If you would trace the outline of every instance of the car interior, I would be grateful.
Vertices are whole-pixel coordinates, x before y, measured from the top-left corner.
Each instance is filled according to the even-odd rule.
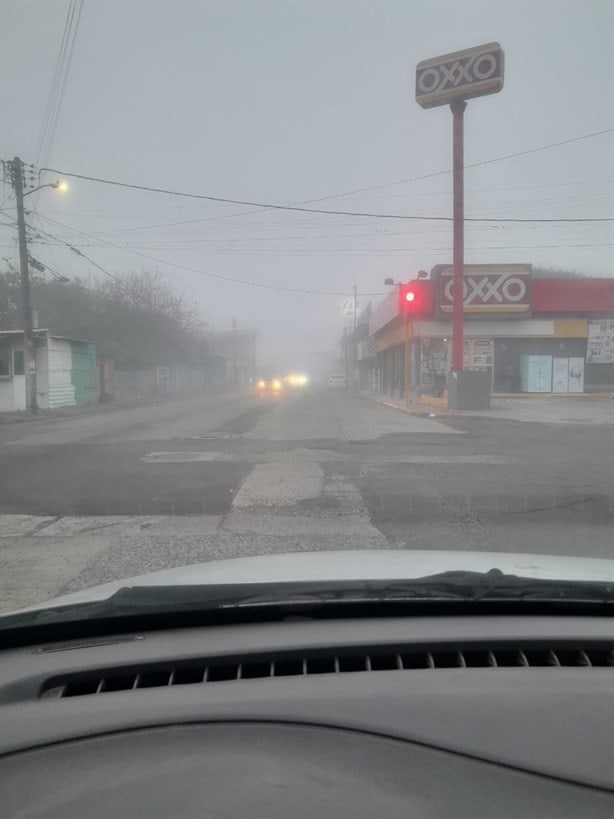
[[[541,615],[346,617],[325,620],[293,615],[272,622],[263,620],[117,631],[17,645],[4,651],[0,668],[1,767],[0,800],[5,816],[49,817],[122,815],[137,817],[315,817],[333,815],[359,817],[612,817],[614,810],[614,637],[610,618],[580,614],[564,616]]]

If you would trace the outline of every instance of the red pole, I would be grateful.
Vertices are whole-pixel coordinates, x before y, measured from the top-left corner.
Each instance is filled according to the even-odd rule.
[[[453,115],[453,283],[452,287],[453,305],[452,344],[452,371],[463,371],[464,347],[464,313],[463,304],[464,296],[463,292],[464,276],[464,143],[463,122],[466,103],[463,99],[451,103],[450,107]]]

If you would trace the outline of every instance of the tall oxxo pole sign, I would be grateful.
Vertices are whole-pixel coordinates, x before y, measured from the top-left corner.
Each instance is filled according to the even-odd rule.
[[[452,370],[458,372],[463,370],[464,301],[463,296],[464,272],[464,168],[463,119],[467,99],[499,92],[503,88],[504,74],[504,54],[500,45],[495,42],[425,60],[418,64],[416,70],[416,100],[424,109],[449,104],[453,115],[453,269],[452,292],[453,313],[452,346]]]

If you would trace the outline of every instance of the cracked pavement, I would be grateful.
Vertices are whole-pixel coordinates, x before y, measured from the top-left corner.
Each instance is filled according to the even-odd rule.
[[[255,554],[338,549],[462,549],[614,557],[614,425],[568,424],[465,417],[431,418],[411,416],[346,392],[310,389],[287,394],[278,400],[263,400],[245,392],[189,396],[179,401],[66,418],[48,418],[0,428],[0,607],[9,610],[105,582],[170,567]]]

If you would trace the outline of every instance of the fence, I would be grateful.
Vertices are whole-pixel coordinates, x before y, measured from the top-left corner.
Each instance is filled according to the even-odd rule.
[[[169,367],[163,366],[154,367],[144,370],[125,371],[114,369],[112,379],[113,396],[119,401],[131,400],[169,394],[201,390],[220,384],[220,379],[218,375],[210,370],[203,368],[194,368],[183,365]]]

